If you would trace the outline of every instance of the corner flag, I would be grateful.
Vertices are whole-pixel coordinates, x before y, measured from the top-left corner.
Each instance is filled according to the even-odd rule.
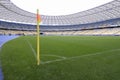
[[[37,20],[37,65],[41,64],[40,63],[40,25],[41,19],[39,13],[39,9],[37,9],[37,16],[36,14]]]
[[[39,9],[37,9],[37,23],[40,23],[41,22],[41,18],[39,13]]]

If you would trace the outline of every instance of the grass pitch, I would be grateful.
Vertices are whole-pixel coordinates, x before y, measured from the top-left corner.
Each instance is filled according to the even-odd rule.
[[[2,48],[2,50],[0,53],[1,60],[4,77],[5,80],[119,80],[120,78],[120,37],[110,36],[42,36],[41,39],[41,49],[40,47],[41,56],[40,54],[41,59],[41,63],[38,67],[36,61],[36,37],[30,36],[26,36],[24,37],[20,37],[11,41],[7,42]]]

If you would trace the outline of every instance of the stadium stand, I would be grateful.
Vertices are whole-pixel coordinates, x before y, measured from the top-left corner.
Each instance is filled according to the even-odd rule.
[[[110,2],[94,8],[84,11],[68,15],[53,16],[45,15],[41,15],[42,20],[41,29],[41,33],[43,33],[46,35],[55,35],[53,34],[62,35],[120,35],[120,0],[114,0]],[[36,27],[36,15],[32,13],[25,11],[21,9],[15,5],[9,0],[0,0],[0,33],[1,35],[3,30],[3,34],[9,34],[4,31],[5,30],[13,31],[13,33],[12,33],[13,35],[15,30],[20,33],[18,34],[23,34],[24,32],[24,31],[29,34],[29,31],[31,31],[34,33],[35,33]],[[20,32],[23,31],[23,33]]]

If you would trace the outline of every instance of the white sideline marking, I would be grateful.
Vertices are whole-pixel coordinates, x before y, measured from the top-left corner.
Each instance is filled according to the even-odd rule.
[[[33,53],[35,57],[37,56],[36,53],[34,49],[29,41],[25,39],[32,50]]]
[[[104,51],[91,54],[84,55],[80,56],[71,57],[69,58],[59,59],[48,61],[42,63],[42,64],[46,64],[56,62],[67,60],[75,59],[83,57],[92,56],[102,54],[107,52],[111,52],[120,50],[120,49],[112,49],[114,50]]]

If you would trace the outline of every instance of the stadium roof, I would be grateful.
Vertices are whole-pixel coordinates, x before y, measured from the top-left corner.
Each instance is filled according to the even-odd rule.
[[[120,18],[120,0],[114,0],[108,3],[91,9],[77,13],[68,15],[57,16],[53,16],[41,15],[42,19],[42,25],[71,25],[82,24],[93,23],[97,22],[104,21],[112,19]],[[13,22],[17,23],[32,24],[36,24],[36,15],[32,13],[25,11],[21,9],[15,5],[9,0],[0,0],[0,20],[3,21]]]

